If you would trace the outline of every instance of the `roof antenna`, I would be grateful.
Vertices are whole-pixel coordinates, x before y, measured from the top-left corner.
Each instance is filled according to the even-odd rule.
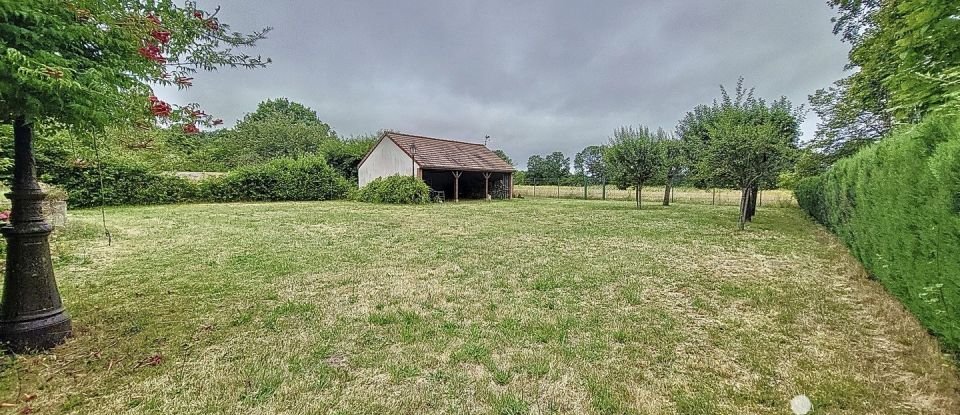
[[[484,146],[487,146],[488,142],[490,138],[490,136],[488,135],[485,136]]]

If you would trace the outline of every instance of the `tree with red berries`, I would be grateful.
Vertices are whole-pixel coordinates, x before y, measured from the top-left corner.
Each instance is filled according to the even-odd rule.
[[[217,18],[219,9],[207,12],[190,0],[181,6],[169,0],[0,0],[0,123],[13,125],[14,133],[14,176],[9,197],[12,201],[11,224],[0,229],[8,243],[4,291],[0,311],[0,340],[13,350],[48,348],[62,341],[70,333],[70,322],[62,306],[53,276],[47,239],[51,229],[40,212],[40,202],[44,196],[36,180],[32,148],[33,125],[37,122],[86,131],[96,131],[110,124],[147,125],[153,123],[178,126],[188,133],[197,133],[201,126],[212,126],[222,122],[204,113],[197,104],[175,105],[161,101],[153,93],[153,86],[190,87],[195,72],[223,67],[260,68],[270,60],[241,52],[264,38],[269,28],[246,34],[235,32]]]

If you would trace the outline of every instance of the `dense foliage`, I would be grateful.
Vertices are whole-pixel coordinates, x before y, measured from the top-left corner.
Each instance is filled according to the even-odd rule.
[[[199,186],[202,199],[219,202],[240,201],[286,201],[329,200],[345,198],[353,186],[329,166],[321,156],[309,157],[275,159],[263,164],[248,166],[233,171],[222,177],[205,180]]]
[[[429,202],[430,190],[424,181],[416,177],[395,175],[393,176],[377,178],[358,190],[356,197],[358,201],[374,203],[409,204],[416,204]]]
[[[960,106],[960,31],[960,2],[953,0],[827,0],[838,11],[833,32],[851,45],[848,67],[853,73],[828,88],[822,89],[809,98],[820,119],[815,146],[827,155],[830,162],[853,153],[865,144],[881,139],[897,124],[916,122],[926,115],[957,110]]]
[[[105,160],[99,166],[79,160],[72,161],[47,165],[43,176],[44,180],[62,187],[68,193],[68,203],[73,207],[87,207],[103,205],[132,205],[177,203],[196,199],[196,186],[188,180],[171,175],[161,174],[153,171],[147,166],[129,161]]]
[[[642,188],[646,183],[659,174],[664,164],[664,155],[658,145],[658,141],[667,139],[666,135],[661,129],[654,133],[647,128],[642,126],[638,128],[628,127],[622,127],[616,130],[608,145],[604,154],[604,159],[611,176],[612,182],[622,189],[631,186],[635,189],[637,208],[641,207]]]
[[[713,163],[702,163],[709,156],[711,141],[723,131],[717,126],[722,122],[728,124],[732,122],[744,125],[769,125],[778,140],[793,148],[797,148],[801,132],[799,127],[803,121],[803,108],[797,108],[785,97],[769,102],[755,96],[753,89],[746,88],[741,77],[731,95],[724,86],[720,87],[721,96],[710,105],[699,105],[689,112],[681,119],[676,128],[676,134],[683,143],[685,156],[689,163],[689,175],[693,183],[699,187],[722,187],[739,188],[738,183],[730,175],[717,170],[723,165]],[[763,182],[772,186],[775,182],[779,171],[770,171],[762,178]]]
[[[153,121],[182,124],[185,131],[197,131],[196,123],[215,124],[215,120],[192,105],[175,108],[152,95],[151,84],[190,86],[195,72],[225,66],[254,68],[263,66],[270,61],[237,52],[239,47],[251,46],[263,38],[268,29],[246,35],[232,31],[212,13],[199,9],[193,1],[180,6],[170,2],[62,0],[5,1],[0,1],[0,43],[4,47],[0,59],[0,121],[7,123],[17,122],[28,125],[34,121],[48,119],[82,129],[96,129],[103,126],[121,124],[146,124]]]
[[[49,175],[50,171],[57,169],[63,171],[63,166],[80,165],[93,168],[102,158],[108,171],[114,171],[118,168],[128,168],[136,172],[144,172],[156,177],[168,177],[175,172],[227,172],[234,168],[265,163],[283,154],[308,157],[322,156],[336,172],[355,183],[359,162],[375,141],[371,136],[345,138],[324,136],[314,147],[294,149],[296,140],[275,142],[271,145],[238,146],[230,141],[244,134],[243,142],[267,141],[279,134],[297,129],[322,129],[329,132],[329,127],[316,125],[308,126],[298,123],[289,128],[282,128],[280,133],[268,131],[261,136],[256,133],[259,129],[225,129],[188,135],[176,128],[139,128],[124,126],[107,127],[96,133],[88,133],[60,128],[56,125],[38,124],[38,133],[34,138],[35,155],[41,179],[53,184],[71,175]],[[0,179],[9,180],[12,173],[13,139],[10,126],[0,126]],[[71,198],[71,206],[90,206],[100,203],[86,198],[95,193],[85,190]],[[108,204],[141,204],[137,198],[118,197],[105,199]],[[257,151],[269,147],[277,150],[274,154],[261,154]],[[167,203],[168,199],[160,199],[149,203]],[[225,159],[224,154],[229,152],[235,157]],[[104,180],[122,181],[121,176]],[[76,181],[66,187],[77,187]],[[248,126],[259,121],[248,121]],[[131,178],[131,183],[141,179]],[[236,160],[247,160],[243,164]]]
[[[554,184],[563,183],[565,179],[571,176],[570,169],[570,158],[565,156],[562,152],[556,151],[545,156],[535,155],[528,158],[526,176],[526,180],[540,184]]]
[[[320,153],[322,148],[330,143],[337,141],[336,133],[325,123],[321,122],[315,111],[302,104],[281,98],[261,102],[254,112],[249,113],[231,129],[222,132],[216,136],[210,146],[211,158],[217,163],[231,169],[251,164],[259,164],[274,158],[291,157]]]
[[[67,162],[48,164],[42,175],[44,180],[62,187],[69,194],[68,203],[74,207],[89,207],[103,205],[136,205],[210,201],[215,202],[328,200],[345,198],[353,186],[326,163],[322,157],[316,156],[296,159],[276,159],[263,164],[248,166],[231,172],[221,177],[211,177],[198,182],[189,180],[167,173],[159,173],[147,166],[130,160],[105,159],[99,164],[78,160]]]
[[[603,157],[606,149],[605,145],[592,145],[586,147],[575,155],[574,160],[574,168],[576,173],[595,180],[601,180],[606,177],[606,164]]]
[[[796,195],[801,207],[839,236],[872,274],[905,304],[944,344],[955,352],[960,352],[960,263],[960,186],[960,117],[933,119],[909,130],[905,130],[882,142],[837,163],[823,175],[803,180],[797,186]]]
[[[740,228],[755,215],[759,189],[775,187],[781,173],[791,168],[799,153],[800,124],[803,120],[803,107],[795,108],[785,96],[769,103],[754,96],[754,90],[745,88],[741,77],[732,95],[721,85],[721,98],[710,105],[699,105],[685,115],[677,127],[677,133],[683,143],[683,152],[691,181],[698,187],[724,187],[740,189],[742,194],[739,224]]]

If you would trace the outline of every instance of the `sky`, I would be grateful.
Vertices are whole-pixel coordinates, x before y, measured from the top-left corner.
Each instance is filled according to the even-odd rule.
[[[708,104],[718,97],[720,84],[732,89],[740,75],[764,99],[786,96],[796,105],[805,104],[809,94],[843,77],[848,47],[831,33],[833,12],[824,1],[769,0],[587,1],[549,0],[366,1],[226,0],[220,3],[200,0],[200,6],[209,10],[221,4],[220,18],[235,30],[247,32],[266,26],[275,28],[252,52],[272,59],[274,63],[261,70],[227,69],[198,74],[191,89],[157,91],[162,98],[179,103],[195,102],[230,125],[265,99],[285,97],[309,106],[342,136],[369,134],[383,129],[476,142],[490,135],[489,147],[503,149],[521,169],[530,155],[561,151],[571,157],[587,145],[606,143],[617,126],[642,125],[673,130],[678,120],[697,104]],[[816,124],[815,115],[808,113],[801,140],[812,138]]]

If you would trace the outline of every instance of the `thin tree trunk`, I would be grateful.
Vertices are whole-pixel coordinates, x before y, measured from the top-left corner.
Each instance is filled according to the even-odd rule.
[[[665,191],[663,201],[663,206],[668,206],[670,205],[671,189],[672,191],[671,181],[672,181],[670,177],[668,175],[665,186]]]
[[[637,205],[638,209],[642,209],[642,192],[643,184],[641,183],[637,185]]]
[[[746,213],[746,221],[750,222],[755,215],[756,211],[758,190],[759,186],[755,184],[750,187],[750,193],[748,196],[747,206]]]
[[[588,196],[588,183],[586,175],[584,175],[584,200],[587,200]]]
[[[605,196],[606,182],[606,178],[603,178],[602,185],[602,200],[605,200]]]
[[[740,208],[739,210],[738,227],[739,230],[744,230],[747,219],[747,207],[749,198],[749,194],[751,189],[750,187],[745,187],[741,189]]]

